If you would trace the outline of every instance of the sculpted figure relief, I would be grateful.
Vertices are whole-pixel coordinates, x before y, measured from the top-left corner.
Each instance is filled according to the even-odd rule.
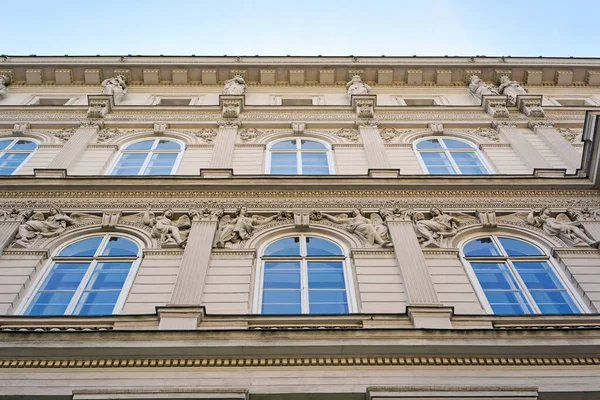
[[[523,87],[516,81],[511,80],[508,76],[505,75],[501,77],[501,84],[499,87],[498,92],[508,96],[511,103],[514,104],[516,103],[516,99],[518,95],[524,95],[528,93],[527,89]]]
[[[551,210],[547,207],[540,210],[532,210],[528,215],[526,220],[529,224],[543,229],[545,233],[551,236],[558,236],[563,235],[576,245],[588,245],[595,248],[599,247],[600,243],[588,237],[581,227],[581,222],[572,219],[575,215],[572,211],[567,213],[559,213],[556,217],[552,217]],[[572,214],[570,218],[568,214]]]
[[[480,79],[477,75],[473,75],[470,82],[469,87],[470,92],[477,98],[481,99],[483,95],[498,95],[499,93],[493,85],[485,83],[484,81]]]
[[[434,206],[430,211],[432,218],[426,221],[424,214],[418,212],[413,215],[413,221],[417,235],[422,246],[425,247],[431,245],[440,246],[440,239],[447,237],[454,236],[457,232],[460,221],[456,218],[448,214],[446,214],[440,209]]]
[[[371,90],[370,86],[364,83],[360,75],[354,75],[351,79],[346,86],[347,92],[349,96],[356,95],[365,95],[370,94]]]
[[[162,215],[157,216],[147,208],[143,217],[143,223],[151,227],[151,234],[153,237],[161,239],[162,243],[169,244],[173,243],[180,247],[184,248],[187,237],[188,231],[191,226],[191,221],[189,215],[183,215],[178,219],[174,221],[174,213],[172,209],[165,210]]]
[[[215,237],[215,241],[214,246],[221,248],[225,247],[227,243],[232,244],[248,239],[252,234],[254,232],[255,226],[266,224],[275,220],[281,220],[290,217],[290,213],[284,212],[282,211],[275,215],[268,217],[264,217],[259,215],[247,216],[247,207],[241,207],[236,210],[236,214],[234,218],[229,215],[223,216],[220,221],[218,231]]]
[[[21,246],[26,247],[30,246],[35,239],[39,237],[53,237],[58,235],[65,231],[66,227],[74,223],[74,221],[57,207],[52,207],[49,211],[49,216],[46,218],[42,212],[36,212],[32,210],[27,211],[23,214],[24,222],[18,227],[18,231],[14,243]]]
[[[0,74],[0,99],[2,99],[7,93],[7,87],[9,84],[9,78],[8,76],[4,74]]]
[[[103,88],[102,94],[107,95],[113,95],[116,102],[127,94],[127,85],[124,76],[120,75],[115,76],[117,77],[112,77],[104,80],[101,84]]]
[[[227,95],[243,95],[247,88],[245,81],[242,76],[235,76],[230,79],[225,81],[224,87],[222,93],[222,94]]]
[[[369,218],[366,217],[363,211],[359,209],[354,209],[350,218],[345,214],[334,216],[324,213],[313,211],[312,215],[313,219],[317,219],[324,218],[334,223],[341,224],[345,224],[346,230],[359,236],[365,239],[371,246],[378,245],[382,247],[393,247],[390,240],[388,228],[381,216],[377,213],[371,213]]]

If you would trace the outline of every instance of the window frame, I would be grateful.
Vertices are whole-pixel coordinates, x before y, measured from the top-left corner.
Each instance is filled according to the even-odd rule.
[[[344,275],[344,279],[348,309],[348,314],[358,313],[357,299],[348,248],[338,241],[329,236],[313,232],[305,232],[301,233],[293,232],[274,237],[264,243],[258,248],[257,267],[255,282],[254,298],[252,312],[259,315],[279,315],[277,314],[263,314],[261,310],[262,306],[265,262],[276,260],[300,260],[301,288],[301,313],[297,314],[282,314],[287,315],[301,316],[314,315],[324,316],[341,314],[310,314],[308,311],[309,307],[308,296],[308,270],[307,265],[308,261],[307,256],[311,260],[333,259],[341,261]],[[295,237],[300,237],[300,256],[290,256],[272,257],[268,256],[265,260],[264,252],[268,246],[280,240]],[[326,240],[338,246],[343,251],[343,256],[308,256],[305,237],[312,237]]]
[[[311,137],[286,137],[284,138],[280,138],[269,143],[266,148],[267,154],[265,165],[265,174],[271,175],[288,176],[328,176],[336,174],[331,143]],[[306,152],[307,153],[325,153],[327,158],[327,162],[329,170],[329,174],[311,175],[307,175],[302,173],[290,174],[277,174],[271,173],[272,155],[272,146],[280,142],[292,140],[296,141],[296,146],[295,150],[287,149],[280,150],[276,149],[275,152],[290,153],[296,154],[296,165],[297,171],[302,171],[302,158],[298,157],[298,153]],[[326,148],[326,150],[313,150],[309,149],[303,150],[301,148],[301,140],[307,140],[317,142],[323,144]]]
[[[516,268],[513,264],[513,260],[517,262],[521,261],[546,262],[552,270],[573,302],[578,308],[580,314],[590,313],[590,310],[572,284],[567,278],[555,259],[549,255],[545,248],[532,240],[509,233],[503,232],[491,232],[467,238],[459,243],[459,256],[470,282],[481,305],[486,313],[490,315],[513,315],[517,316],[538,315],[558,315],[549,313],[542,313]],[[532,313],[514,314],[495,314],[490,304],[478,278],[471,264],[471,261],[478,262],[500,263],[501,262],[506,264],[512,277],[518,285],[520,292],[528,303],[529,308],[533,311]],[[499,256],[472,256],[466,257],[464,253],[464,248],[469,242],[487,237],[491,238],[493,243],[502,254]],[[521,256],[508,256],[504,248],[499,241],[499,237],[522,241],[536,248],[542,253],[541,255]],[[559,314],[562,315],[572,315],[570,314]]]
[[[10,152],[10,148],[15,145],[16,142],[20,140],[25,140],[36,144],[36,148],[30,151],[29,154],[11,174],[6,175],[0,174],[0,176],[9,176],[16,175],[20,170],[29,160],[35,152],[39,149],[40,144],[37,140],[31,139],[33,138],[18,136],[20,137],[0,137],[0,141],[13,141],[6,149],[0,151],[0,158],[8,151]],[[15,153],[26,153],[26,151],[22,151],[16,150]]]
[[[477,144],[468,140],[459,137],[451,136],[444,137],[438,136],[428,136],[417,139],[413,143],[413,151],[416,153],[417,159],[423,171],[427,175],[440,175],[438,176],[453,175],[480,176],[491,175],[495,174],[495,172]],[[463,174],[451,154],[452,151],[457,152],[473,152],[486,170],[487,170],[487,174]],[[421,152],[444,153],[456,173],[450,174],[434,174],[430,173],[426,163],[421,154]],[[420,142],[433,139],[441,140],[442,148],[440,149],[418,149],[417,146]],[[451,149],[447,148],[444,139],[449,139],[459,141],[467,144],[471,148],[470,150],[460,149]]]
[[[181,147],[171,169],[170,175],[176,175],[178,169],[183,157],[183,155],[186,149],[186,144],[180,140],[170,137],[160,136],[162,137],[146,137],[127,142],[119,146],[119,149],[107,171],[109,171],[103,175],[108,176],[122,177],[131,176],[168,176],[166,175],[149,175],[140,173],[146,169],[150,161],[151,157],[155,152],[155,148],[160,140],[169,140],[178,143]],[[113,174],[123,154],[136,154],[139,153],[146,153],[147,155],[140,169],[136,175],[115,175]],[[125,148],[139,142],[147,141],[152,139],[154,142],[150,150],[126,150]],[[162,151],[158,150],[157,154],[166,153],[174,153],[174,151]]]
[[[110,237],[121,237],[132,241],[138,246],[138,253],[133,261],[130,269],[121,289],[119,296],[110,315],[116,315],[122,310],[132,287],[143,257],[144,243],[139,239],[131,235],[118,232],[96,232],[79,236],[71,240],[66,241],[56,248],[52,255],[41,269],[43,272],[35,279],[23,300],[13,314],[18,315],[29,316],[26,312],[38,291],[49,275],[57,262],[70,262],[90,260],[90,264],[80,282],[70,302],[62,316],[73,316],[94,317],[100,315],[82,315],[73,313],[94,271],[96,266],[99,262],[110,261],[116,262],[125,260],[130,262],[133,257],[121,256],[100,256],[100,249],[104,249],[105,246]],[[73,244],[94,237],[102,237],[102,240],[98,247],[94,256],[78,257],[64,257],[58,256],[65,248]],[[54,317],[61,315],[35,316],[31,315],[31,317]]]

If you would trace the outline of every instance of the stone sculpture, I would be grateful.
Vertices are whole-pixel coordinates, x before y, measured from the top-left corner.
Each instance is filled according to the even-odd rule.
[[[419,241],[424,248],[430,245],[439,246],[442,238],[448,237],[456,235],[460,221],[454,216],[444,213],[440,208],[432,207],[430,211],[432,218],[427,220],[422,212],[417,212],[413,214],[413,221]]]
[[[588,237],[581,227],[581,222],[571,219],[575,216],[573,212],[567,214],[563,213],[558,214],[556,217],[552,217],[552,212],[547,206],[539,210],[532,210],[528,215],[526,219],[530,225],[541,228],[547,235],[554,236],[564,236],[574,243],[574,245],[588,245],[595,248],[599,247],[600,243]]]
[[[116,77],[112,77],[104,80],[101,84],[103,88],[102,93],[104,95],[113,95],[116,104],[127,94],[127,85],[125,79],[123,75],[117,75]]]
[[[377,213],[371,213],[369,218],[366,217],[364,212],[358,208],[353,210],[351,218],[344,214],[333,216],[329,214],[313,211],[312,215],[313,219],[317,219],[324,218],[334,223],[340,224],[344,224],[347,231],[354,233],[367,241],[371,246],[378,245],[382,247],[393,247],[390,240],[388,228],[381,216]]]
[[[36,212],[32,210],[24,211],[23,216],[24,220],[18,228],[17,234],[13,244],[19,245],[25,247],[30,246],[34,240],[40,236],[48,238],[56,236],[64,232],[67,227],[74,223],[73,219],[63,212],[57,207],[52,207],[49,211],[49,216],[46,218],[42,212]]]
[[[246,92],[247,87],[246,83],[242,76],[237,75],[230,79],[225,81],[223,90],[221,94],[228,95],[242,95]]]
[[[214,247],[224,248],[227,243],[232,244],[248,239],[254,231],[256,225],[263,225],[275,220],[281,220],[290,217],[290,213],[284,212],[283,211],[273,216],[265,217],[259,215],[247,216],[247,207],[241,207],[236,210],[236,214],[234,218],[229,215],[223,216],[220,221],[218,231],[215,237]]]
[[[511,104],[516,104],[516,99],[518,95],[524,95],[528,94],[527,89],[523,87],[516,81],[511,80],[508,76],[505,75],[501,77],[500,84],[498,91],[501,94],[507,95]]]
[[[370,86],[364,83],[360,75],[353,75],[351,79],[346,86],[347,92],[349,96],[356,95],[365,95],[370,94],[371,90]]]
[[[473,75],[470,82],[469,87],[470,92],[477,98],[481,99],[485,95],[497,95],[499,94],[495,87],[491,84],[487,84],[481,79],[477,75]]]
[[[160,239],[163,243],[168,244],[173,243],[180,247],[184,248],[187,237],[188,231],[191,226],[191,221],[189,215],[183,215],[175,221],[174,219],[174,213],[172,209],[165,210],[162,215],[157,216],[147,208],[143,216],[143,223],[151,227],[152,228],[151,233],[152,237]]]
[[[0,99],[2,99],[7,93],[7,86],[9,85],[10,81],[9,76],[8,76],[4,74],[0,74]]]

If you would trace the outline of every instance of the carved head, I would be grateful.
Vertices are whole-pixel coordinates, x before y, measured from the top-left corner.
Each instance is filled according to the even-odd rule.
[[[52,206],[49,210],[49,214],[52,215],[60,214],[62,213],[60,209],[58,207],[54,206]]]
[[[164,211],[163,216],[164,216],[168,218],[172,218],[174,213],[172,209],[168,209]]]
[[[443,214],[442,210],[440,208],[436,207],[432,207],[430,210],[430,214],[431,213],[433,217],[439,216],[439,215]]]
[[[247,210],[248,209],[244,206],[240,206],[242,207],[237,208],[236,213],[240,216],[244,216],[246,214]]]
[[[364,214],[361,209],[355,208],[352,212],[352,216],[357,217],[355,216],[363,215],[364,217]]]
[[[416,222],[424,219],[425,218],[424,214],[420,212],[415,212],[413,216],[413,221]]]
[[[476,75],[472,75],[471,78],[471,83],[479,84],[479,83],[483,81]]]
[[[363,82],[361,76],[357,74],[356,74],[351,77],[351,82],[354,83],[361,83]]]
[[[542,208],[542,209],[540,214],[545,216],[547,217],[551,216],[551,211],[549,207],[546,207]]]

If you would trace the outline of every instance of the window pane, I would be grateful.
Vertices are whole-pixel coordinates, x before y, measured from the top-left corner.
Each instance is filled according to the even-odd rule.
[[[87,285],[86,290],[115,290],[120,291],[128,275],[131,264],[132,263],[125,262],[121,263],[99,263],[96,267]]]
[[[337,255],[342,256],[343,254],[342,250],[335,244],[331,241],[319,238],[311,237],[306,237],[307,247],[307,256],[324,256]]]
[[[566,290],[554,291],[539,291],[535,290],[531,294],[542,313],[552,313],[556,314],[561,313],[569,314],[574,313],[579,313],[578,308]]]
[[[303,167],[311,166],[314,167],[318,166],[323,167],[328,167],[327,153],[312,153],[302,152],[302,163]]]
[[[133,143],[125,147],[126,150],[150,150],[154,144],[154,140],[144,140],[146,141],[142,141],[135,143]]]
[[[423,152],[420,153],[429,173],[432,174],[454,174],[455,172],[446,154],[442,152]]]
[[[12,140],[0,140],[0,150],[3,150],[7,148],[12,142]]]
[[[345,289],[345,286],[343,270],[337,271],[312,271],[309,269],[308,279],[309,289]]]
[[[37,143],[31,141],[25,140],[18,140],[11,148],[11,150],[35,150],[37,147]]]
[[[278,240],[268,245],[264,252],[265,256],[300,256],[300,237],[293,237],[291,238],[286,238]]]
[[[490,237],[486,237],[473,240],[469,242],[463,247],[463,251],[465,256],[500,256],[501,254],[495,245]]]
[[[320,303],[346,303],[346,294],[345,290],[309,290],[309,303],[313,304]]]
[[[104,291],[100,292],[85,292],[82,296],[77,307],[76,308],[74,313],[77,315],[105,315],[112,314],[112,312],[120,294],[120,291]]]
[[[291,166],[296,167],[297,163],[296,152],[284,153],[276,153],[276,152],[271,154],[271,165],[275,166]]]
[[[9,175],[13,173],[22,163],[29,155],[28,153],[4,153],[0,158],[0,175]]]
[[[500,315],[504,314],[509,315],[513,315],[528,314],[528,312],[521,306],[517,304],[491,304],[492,309],[494,313]]]
[[[75,291],[81,282],[82,279],[89,266],[89,263],[56,263],[53,267],[52,271],[48,276],[40,288],[40,290],[70,290]]]
[[[296,175],[298,174],[297,167],[287,167],[271,166],[270,174],[275,175]]]
[[[168,149],[179,150],[181,149],[181,145],[177,142],[169,140],[164,139],[160,139],[156,147],[157,150],[166,150]]]
[[[443,139],[443,141],[447,148],[452,149],[464,149],[472,148],[474,147],[470,145],[465,142],[453,139]]]
[[[439,140],[437,139],[428,139],[422,141],[417,144],[417,149],[440,148],[441,149],[442,147]]]
[[[263,304],[301,304],[301,290],[265,290],[263,294]]]
[[[301,148],[304,149],[327,149],[327,147],[323,144],[319,142],[308,140],[301,140]]]
[[[102,237],[93,237],[76,242],[64,248],[59,254],[59,256],[70,256],[74,257],[93,256],[95,253],[102,240]]]
[[[514,262],[514,265],[528,289],[562,289],[563,287],[557,277],[546,262]]]
[[[148,164],[144,171],[143,175],[169,175],[172,171],[176,160],[179,154],[175,153],[156,153],[151,156]]]
[[[129,153],[131,154],[123,153],[119,159],[111,175],[137,175],[139,172],[147,156],[147,153]]]
[[[448,175],[455,174],[454,169],[451,167],[432,167],[428,166],[427,169],[428,173],[432,175]]]
[[[524,241],[516,239],[510,238],[500,237],[499,240],[506,252],[510,256],[516,256],[539,255],[543,255],[540,249]]]
[[[138,247],[136,243],[131,240],[125,238],[119,237],[110,237],[104,250],[102,253],[103,256],[137,256],[138,252]]]
[[[301,314],[301,304],[263,304],[261,312],[263,314]]]
[[[271,147],[271,149],[296,149],[296,140],[285,140],[274,144]]]
[[[289,271],[266,271],[264,277],[263,289],[299,289],[301,285],[300,284],[300,270],[295,271],[291,270]]]
[[[347,303],[333,304],[315,304],[311,303],[309,306],[309,312],[312,314],[346,314],[349,312]]]

